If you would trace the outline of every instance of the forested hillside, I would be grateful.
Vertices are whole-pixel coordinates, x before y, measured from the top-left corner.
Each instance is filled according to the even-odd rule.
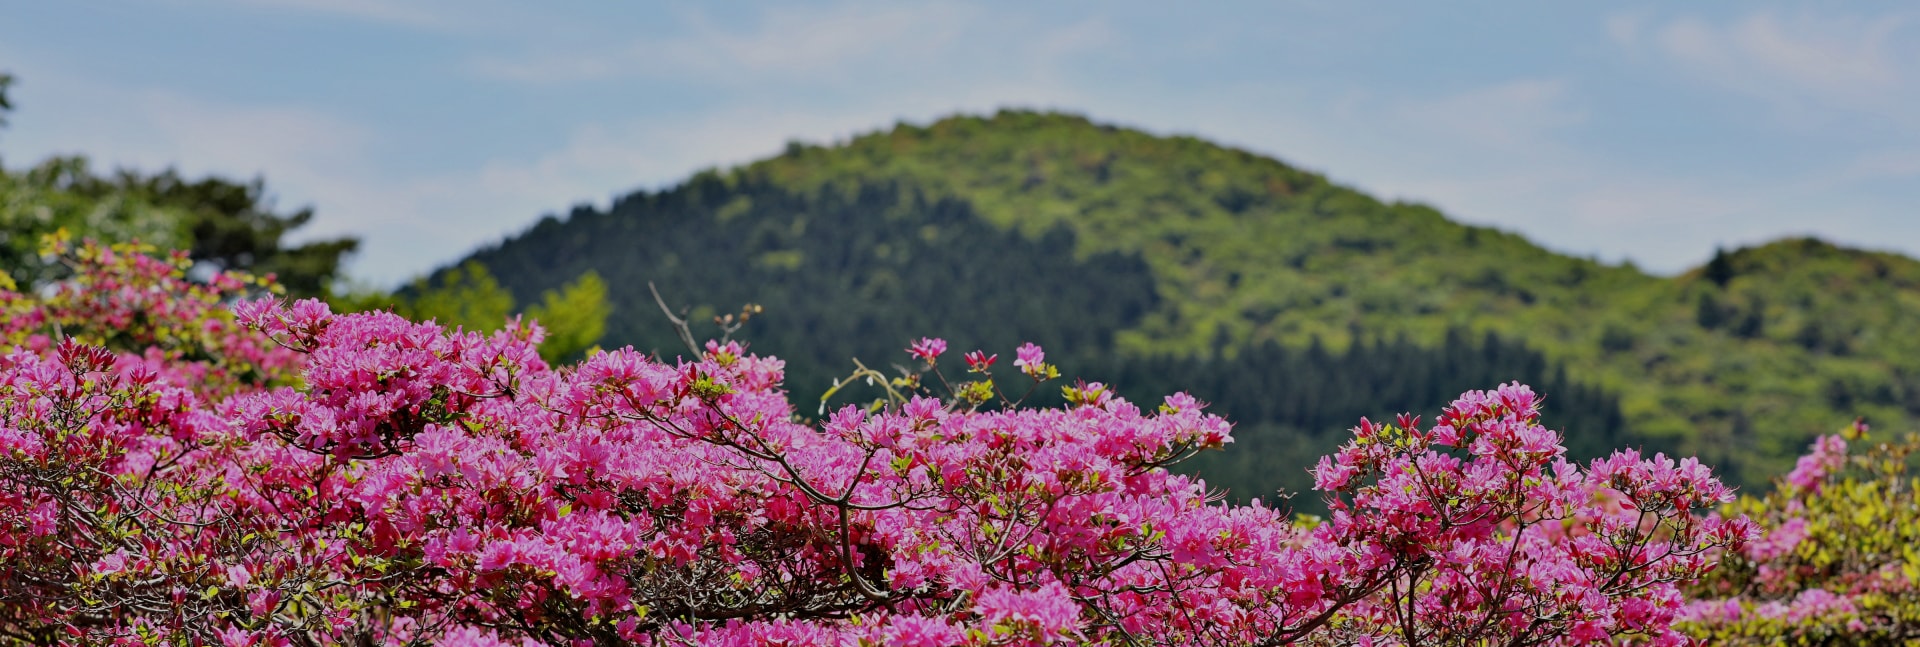
[[[1012,112],[897,127],[830,147],[791,145],[783,155],[743,167],[699,174],[679,187],[625,196],[605,211],[581,207],[474,255],[522,303],[592,270],[605,279],[615,314],[601,343],[676,353],[680,347],[646,289],[653,281],[671,303],[690,305],[696,323],[754,301],[767,309],[739,333],[754,349],[786,358],[795,395],[814,398],[857,357],[873,365],[901,360],[906,342],[921,335],[945,336],[960,350],[1008,351],[1021,339],[1042,343],[1070,375],[1109,382],[1139,401],[1182,387],[1212,402],[1241,425],[1239,445],[1198,465],[1213,481],[1246,496],[1304,483],[1305,460],[1362,415],[1431,411],[1451,392],[1517,378],[1547,393],[1548,424],[1566,429],[1577,453],[1628,442],[1698,454],[1753,486],[1782,471],[1813,434],[1857,415],[1902,428],[1920,408],[1920,354],[1909,331],[1920,321],[1920,262],[1798,239],[1729,253],[1676,278],[1557,254],[1510,233],[1459,224],[1426,205],[1386,203],[1274,160],[1187,137],[1162,137],[1059,114]]]

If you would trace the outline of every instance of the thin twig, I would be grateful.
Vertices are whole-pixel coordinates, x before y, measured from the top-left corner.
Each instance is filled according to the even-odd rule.
[[[693,338],[688,322],[683,318],[675,314],[664,301],[653,282],[649,281],[648,286],[656,303],[668,319],[674,326],[681,340],[687,347],[693,355],[698,356],[702,351]]]

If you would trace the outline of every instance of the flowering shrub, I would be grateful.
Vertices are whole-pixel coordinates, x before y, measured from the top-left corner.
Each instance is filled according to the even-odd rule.
[[[950,383],[940,371],[943,340],[913,344],[916,370],[879,381],[889,396],[871,406],[844,406],[811,423],[797,416],[781,389],[782,361],[712,341],[698,357],[669,362],[622,348],[555,370],[539,357],[537,324],[482,334],[375,312],[337,316],[319,301],[237,300],[228,314],[209,307],[242,285],[220,275],[203,288],[126,253],[87,248],[80,279],[49,296],[5,292],[11,322],[65,321],[52,333],[36,322],[15,325],[0,372],[0,631],[19,642],[139,642],[197,644],[770,644],[1029,645],[1052,644],[1576,644],[1607,640],[1677,644],[1678,584],[1707,572],[1716,549],[1744,550],[1749,524],[1700,513],[1730,496],[1698,463],[1620,454],[1583,469],[1564,460],[1558,434],[1537,426],[1538,400],[1524,385],[1462,395],[1432,426],[1360,424],[1353,441],[1315,470],[1334,513],[1322,523],[1296,523],[1273,507],[1219,505],[1201,482],[1164,468],[1230,441],[1230,425],[1184,394],[1144,411],[1096,382],[1069,386],[1065,408],[1023,409],[994,382],[994,355],[969,354],[967,383]],[[1059,375],[1037,345],[1016,350],[1017,380],[1036,386]],[[162,325],[121,310],[180,309]],[[87,337],[78,331],[143,330],[150,324],[163,332]]]
[[[1496,391],[1463,394],[1427,431],[1416,430],[1418,418],[1383,427],[1363,421],[1354,439],[1315,469],[1317,488],[1331,495],[1327,538],[1352,557],[1353,568],[1369,574],[1380,592],[1348,610],[1335,629],[1362,643],[1371,635],[1387,635],[1406,645],[1499,643],[1514,645],[1584,643],[1627,635],[1656,644],[1680,644],[1685,638],[1667,628],[1681,609],[1679,585],[1712,570],[1711,551],[1744,543],[1754,531],[1751,523],[1695,514],[1700,509],[1731,501],[1733,495],[1698,462],[1622,451],[1583,470],[1564,460],[1559,435],[1537,425],[1538,400],[1527,387],[1507,386]]]
[[[186,278],[192,263],[183,251],[156,258],[151,247],[135,244],[73,246],[62,233],[44,239],[41,254],[67,266],[74,276],[38,293],[28,292],[0,273],[0,347],[46,353],[62,338],[135,356],[148,369],[164,375],[168,383],[211,396],[228,394],[240,389],[288,381],[297,373],[301,357],[238,325],[226,305],[237,298],[274,289],[272,282],[233,272],[216,272],[202,282]]]
[[[1766,537],[1727,557],[1722,571],[1697,584],[1682,628],[1714,643],[1734,645],[1903,644],[1920,639],[1920,507],[1915,480],[1908,473],[1909,459],[1920,446],[1920,437],[1909,435],[1897,443],[1870,443],[1865,423],[1858,422],[1840,433],[1821,437],[1768,497],[1742,498],[1728,512],[1751,516],[1769,530]],[[1866,444],[1866,451],[1852,454],[1850,444]]]

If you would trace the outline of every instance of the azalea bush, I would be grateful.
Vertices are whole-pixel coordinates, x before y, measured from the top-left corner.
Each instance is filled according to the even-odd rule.
[[[7,353],[0,360],[0,635],[18,643],[357,644],[1039,645],[1044,644],[1679,644],[1680,586],[1711,571],[1715,555],[1748,551],[1751,523],[1710,512],[1732,495],[1698,462],[1624,453],[1581,467],[1565,460],[1560,435],[1538,425],[1540,398],[1518,383],[1463,395],[1427,426],[1408,416],[1389,426],[1362,421],[1345,447],[1312,469],[1329,517],[1294,520],[1279,506],[1221,504],[1203,482],[1165,468],[1231,441],[1231,425],[1185,394],[1142,408],[1096,382],[1071,385],[1063,408],[1025,408],[1024,397],[1060,375],[1038,346],[1022,346],[1007,367],[983,350],[944,365],[946,343],[927,338],[909,348],[914,366],[893,377],[863,368],[854,379],[881,387],[878,400],[798,413],[781,388],[783,363],[732,342],[710,342],[690,357],[667,359],[626,349],[594,353],[575,365],[551,367],[536,352],[545,332],[531,321],[484,333],[377,312],[338,315],[318,300],[285,303],[254,279],[228,274],[188,282],[184,262],[155,259],[136,248],[83,246],[63,253],[76,278],[47,291],[0,290]]]
[[[1920,639],[1920,527],[1920,497],[1909,468],[1920,438],[1910,434],[1897,440],[1875,442],[1862,421],[1837,434],[1822,436],[1766,497],[1744,497],[1728,509],[1731,513],[1748,515],[1768,528],[1765,538],[1727,556],[1720,571],[1697,584],[1683,627],[1715,644],[1746,645],[1907,644]]]

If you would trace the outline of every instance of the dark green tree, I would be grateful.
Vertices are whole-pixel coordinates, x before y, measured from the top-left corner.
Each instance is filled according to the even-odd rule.
[[[1729,256],[1723,248],[1716,248],[1714,255],[1702,270],[1703,277],[1724,289],[1735,275],[1735,270]]]
[[[170,168],[150,177],[122,171],[115,180],[120,187],[157,205],[179,209],[183,214],[186,237],[191,240],[190,254],[193,259],[221,270],[238,270],[256,274],[274,274],[292,296],[320,296],[330,289],[344,258],[358,248],[358,238],[342,237],[291,245],[285,241],[288,234],[311,223],[315,212],[310,206],[288,213],[276,213],[261,178],[242,183],[212,176],[189,181]]]
[[[15,79],[11,73],[0,71],[0,127],[7,126],[6,114],[11,111],[14,107],[9,97],[9,90]]]

